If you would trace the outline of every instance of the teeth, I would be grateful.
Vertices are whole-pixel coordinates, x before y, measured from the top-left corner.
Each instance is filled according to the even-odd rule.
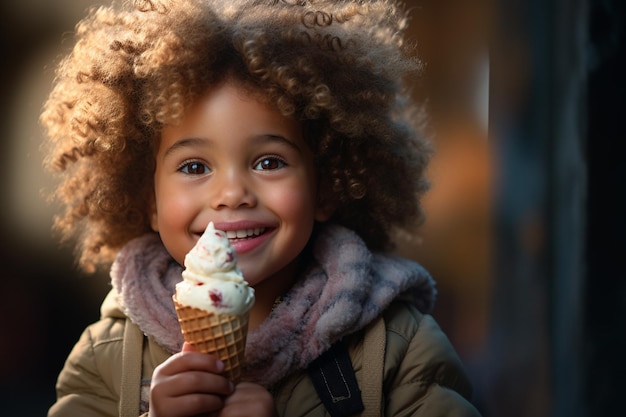
[[[235,230],[226,231],[226,234],[229,239],[240,239],[259,235],[266,230],[263,228],[256,228],[254,229],[249,229],[241,230],[233,231]]]

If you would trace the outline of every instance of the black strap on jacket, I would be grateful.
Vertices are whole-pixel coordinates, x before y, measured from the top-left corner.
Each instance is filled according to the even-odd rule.
[[[308,369],[308,373],[319,396],[326,409],[332,417],[343,417],[352,415],[364,411],[364,406],[361,394],[349,354],[345,345],[340,341],[331,346],[328,351],[312,362]]]

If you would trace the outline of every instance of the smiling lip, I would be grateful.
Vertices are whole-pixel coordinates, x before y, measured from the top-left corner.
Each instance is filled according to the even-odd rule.
[[[258,235],[254,235],[244,238],[237,238],[233,239],[229,238],[230,241],[237,254],[240,255],[251,251],[262,245],[272,234],[275,229],[263,228],[263,233]]]
[[[215,228],[225,232],[237,254],[243,254],[251,251],[263,244],[272,234],[275,228],[257,222],[245,221],[239,221],[237,222],[233,222],[215,223]]]

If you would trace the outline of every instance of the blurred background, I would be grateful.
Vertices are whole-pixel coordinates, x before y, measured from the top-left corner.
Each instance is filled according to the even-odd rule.
[[[414,91],[418,98],[428,100],[437,152],[429,171],[433,187],[424,202],[428,222],[414,235],[399,237],[399,252],[422,263],[438,280],[439,298],[434,315],[449,336],[466,365],[475,386],[474,401],[484,416],[600,416],[619,413],[626,369],[624,323],[626,319],[626,282],[621,261],[626,254],[626,173],[623,114],[626,109],[625,55],[626,4],[619,0],[407,0],[412,10],[411,34],[426,65],[423,79]],[[0,3],[2,60],[0,78],[0,262],[4,269],[0,276],[0,291],[4,295],[0,310],[0,416],[42,416],[55,399],[54,383],[66,357],[84,327],[99,318],[99,304],[109,288],[107,275],[84,275],[76,269],[71,247],[60,246],[50,230],[55,208],[46,204],[41,191],[50,190],[51,180],[41,167],[39,112],[52,83],[54,63],[72,47],[74,26],[94,0],[25,0]]]

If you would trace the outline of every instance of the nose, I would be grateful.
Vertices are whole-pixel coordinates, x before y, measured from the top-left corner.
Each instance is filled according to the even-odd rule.
[[[211,204],[214,209],[250,207],[254,207],[257,202],[251,181],[246,174],[234,169],[230,169],[222,172],[215,172],[213,180],[210,184],[211,190]]]

